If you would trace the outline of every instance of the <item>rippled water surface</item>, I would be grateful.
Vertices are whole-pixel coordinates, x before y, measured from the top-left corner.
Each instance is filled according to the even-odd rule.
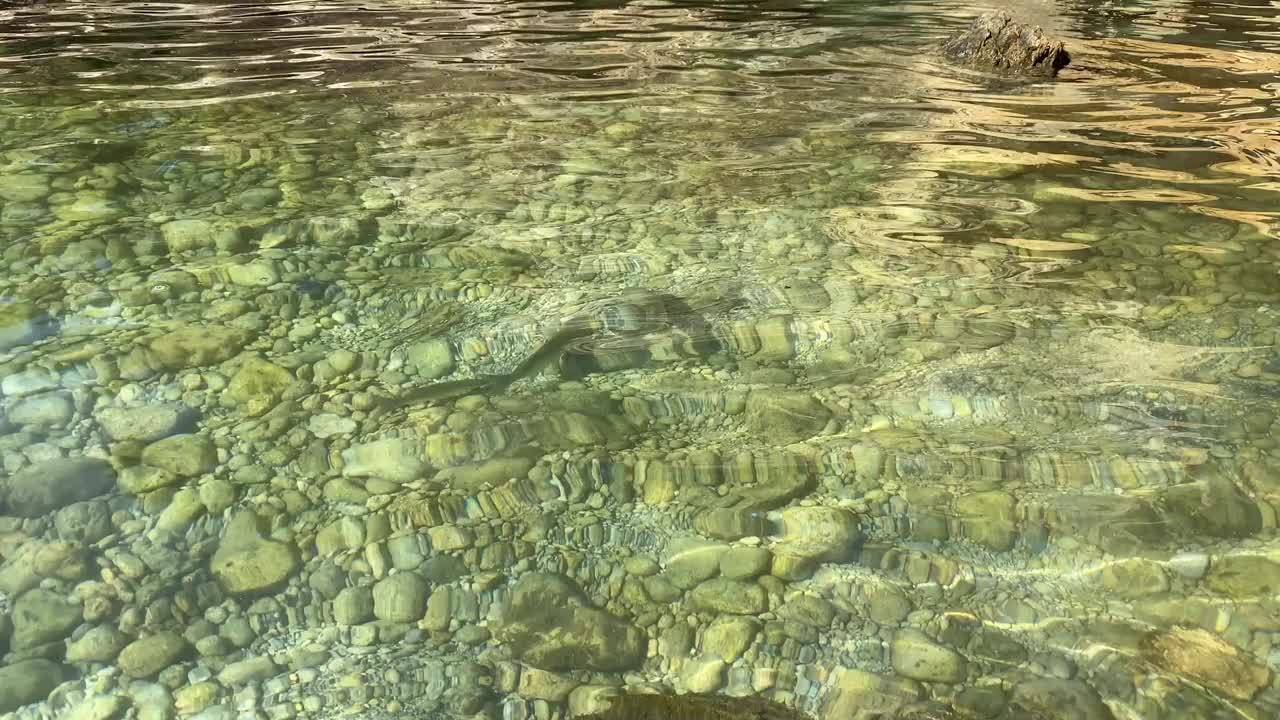
[[[818,720],[1275,718],[1280,714],[1280,425],[1280,3],[1018,1],[1012,9],[1066,40],[1075,60],[1055,81],[1012,81],[942,63],[933,46],[979,11],[963,2],[504,2],[6,3],[0,17],[0,710],[20,719],[563,718],[601,712],[622,692],[759,696]]]

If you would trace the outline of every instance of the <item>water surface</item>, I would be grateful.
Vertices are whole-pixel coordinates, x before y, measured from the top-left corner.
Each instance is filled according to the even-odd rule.
[[[945,65],[931,48],[976,13],[963,2],[396,2],[44,3],[0,9],[0,650],[0,709],[18,717],[257,718],[562,718],[599,711],[619,692],[695,692],[764,697],[817,718],[1269,718],[1280,712],[1280,549],[1276,545],[1280,300],[1280,19],[1276,2],[1019,2],[1010,7],[1066,39],[1075,59],[1056,81],[1021,82]]]

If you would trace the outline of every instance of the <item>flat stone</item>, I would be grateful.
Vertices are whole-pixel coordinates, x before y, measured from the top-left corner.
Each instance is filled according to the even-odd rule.
[[[798,580],[809,576],[820,562],[846,562],[852,559],[862,540],[862,535],[859,529],[857,516],[844,509],[818,506],[798,506],[784,510],[781,516],[783,532],[773,549],[772,574],[785,580]]]
[[[743,580],[757,577],[768,573],[772,560],[772,553],[765,547],[733,546],[720,559],[720,574],[726,578]]]
[[[25,650],[49,643],[59,641],[66,637],[82,620],[81,606],[62,595],[42,588],[35,588],[24,593],[14,601],[12,612],[13,629],[10,644],[14,650]]]
[[[742,615],[755,615],[765,612],[768,608],[767,595],[763,587],[758,584],[722,578],[715,578],[702,583],[689,592],[689,600],[693,609],[706,612]]]
[[[261,656],[254,656],[228,664],[217,675],[218,681],[225,686],[235,688],[254,682],[265,681],[276,675],[279,671],[278,666],[269,658]]]
[[[896,625],[906,618],[912,610],[912,605],[906,594],[894,587],[879,582],[867,592],[867,607],[868,615],[876,624],[891,626]]]
[[[823,429],[830,418],[830,411],[811,395],[804,393],[788,393],[772,391],[757,391],[750,394],[747,401],[747,426],[757,436],[779,444],[790,444],[813,437]]]
[[[69,505],[58,510],[54,516],[54,526],[60,539],[84,545],[95,543],[113,532],[110,507],[105,500],[90,500]]]
[[[948,683],[952,684],[963,682],[967,676],[967,664],[963,656],[951,649],[936,643],[923,633],[913,629],[903,629],[896,633],[891,644],[891,659],[893,668],[899,675],[921,681]]]
[[[258,529],[256,516],[250,511],[241,511],[232,517],[225,528],[223,536],[210,562],[211,573],[226,592],[235,595],[251,595],[276,589],[286,583],[298,568],[299,560],[294,548],[282,542],[264,539]]]
[[[121,651],[128,643],[128,638],[112,625],[99,625],[90,629],[79,638],[67,641],[66,661],[76,663],[112,663]]]
[[[122,713],[126,706],[126,701],[118,695],[93,695],[81,701],[69,709],[61,716],[61,720],[110,720]]]
[[[318,438],[325,439],[336,436],[354,433],[358,426],[353,419],[330,413],[323,413],[311,417],[307,425],[308,430]]]
[[[19,302],[0,304],[0,352],[36,342],[49,336],[56,332],[57,324],[52,317],[32,304]],[[8,375],[0,384],[6,395],[15,396],[10,390],[13,385]]]
[[[1204,582],[1209,589],[1223,594],[1234,600],[1244,600],[1261,596],[1270,596],[1280,592],[1280,563],[1267,557],[1252,555],[1228,555],[1213,559]]]
[[[1099,575],[1102,586],[1111,592],[1122,597],[1137,597],[1165,592],[1169,587],[1169,580],[1163,566],[1157,562],[1140,558],[1126,558],[1107,563],[1101,570]]]
[[[95,413],[95,419],[109,438],[114,441],[135,441],[150,443],[175,434],[190,431],[196,414],[188,407],[176,403],[128,408],[105,408]]]
[[[433,338],[410,345],[405,349],[405,357],[406,365],[416,371],[419,377],[430,380],[440,378],[450,373],[454,367],[454,357],[451,345],[443,339]]]
[[[121,491],[129,494],[140,495],[174,485],[179,482],[179,477],[173,473],[160,468],[143,465],[136,465],[122,469],[118,478],[118,484]]]
[[[552,672],[535,667],[527,666],[521,669],[517,691],[524,698],[557,703],[565,701],[573,689],[579,685],[578,681],[570,676]]]
[[[424,448],[421,443],[399,438],[391,438],[356,445],[342,452],[343,467],[342,472],[345,477],[374,477],[396,483],[406,483],[421,478],[429,467],[423,457]]]
[[[590,606],[581,592],[568,578],[550,573],[525,573],[513,586],[494,634],[525,662],[536,667],[553,671],[580,670],[615,672],[637,668],[645,658],[646,640],[644,632],[622,619]]]
[[[1252,536],[1262,530],[1262,516],[1257,504],[1243,493],[1229,480],[1218,476],[1202,481],[1165,487],[1162,493],[1165,506],[1178,526],[1193,529],[1197,534],[1223,538],[1240,538]]]
[[[704,654],[715,656],[730,664],[736,661],[751,645],[760,627],[758,622],[750,618],[725,616],[713,620],[704,632],[701,639],[701,647]]]
[[[94,458],[59,458],[33,464],[21,470],[9,479],[6,495],[8,513],[22,517],[36,517],[50,513],[73,503],[84,501],[108,492],[115,484],[115,473],[108,462]]]
[[[1010,702],[1010,715],[1015,716],[1020,711],[1034,717],[1060,718],[1064,720],[1112,720],[1112,714],[1102,702],[1097,692],[1082,681],[1045,678],[1018,683],[1014,686]]]
[[[381,620],[400,622],[416,622],[423,617],[430,588],[423,578],[412,572],[399,572],[375,583],[372,591],[374,616]]]
[[[72,420],[74,413],[74,408],[70,394],[65,392],[54,392],[21,398],[12,406],[7,415],[9,421],[18,426],[36,428],[49,428],[62,427]]]
[[[510,480],[524,478],[534,466],[534,459],[527,457],[493,458],[485,462],[467,464],[443,469],[436,475],[434,479],[445,484],[449,489],[460,492],[473,493],[488,487],[495,487]]]
[[[207,436],[194,434],[177,434],[155,441],[144,448],[141,461],[148,466],[159,468],[179,477],[194,477],[212,471],[217,464],[217,452],[213,443]]]
[[[141,679],[155,675],[183,657],[191,649],[186,640],[180,635],[170,630],[135,640],[121,650],[116,663],[122,672],[132,678]]]
[[[14,662],[0,667],[0,712],[6,713],[14,711],[25,705],[44,701],[54,689],[73,675],[68,667],[45,659],[30,659]]]
[[[286,369],[260,357],[252,356],[245,360],[230,380],[222,396],[224,403],[230,406],[238,408],[249,417],[261,416],[276,406],[285,390],[294,380],[293,374]]]
[[[831,672],[829,682],[830,690],[822,703],[819,716],[820,720],[845,720],[852,718],[896,717],[899,709],[918,700],[923,694],[922,688],[913,680],[836,666]]]
[[[698,694],[711,693],[717,691],[723,686],[725,678],[726,663],[718,657],[698,657],[686,661],[680,671],[680,680],[687,692]]]
[[[178,490],[173,496],[168,504],[157,518],[156,528],[179,535],[184,534],[189,527],[205,512],[205,508],[196,489],[187,487]]]
[[[719,572],[721,558],[728,552],[729,547],[722,543],[709,542],[699,538],[685,537],[672,540],[668,546],[665,561],[665,575],[675,586],[686,590],[694,587],[703,581],[716,576]]]
[[[955,500],[955,514],[961,521],[966,536],[971,540],[995,551],[1002,552],[1012,550],[1017,538],[1015,519],[1016,502],[1012,495],[999,491],[990,491],[961,496]]]
[[[1176,678],[1190,678],[1211,689],[1242,701],[1249,701],[1261,690],[1269,685],[1270,671],[1247,654],[1214,634],[1201,628],[1176,627],[1151,634],[1144,640],[1141,650],[1143,659],[1161,668]]]
[[[201,325],[178,328],[153,339],[149,347],[154,358],[161,368],[171,370],[205,367],[223,362],[239,354],[249,340],[249,334],[243,330],[217,325]]]

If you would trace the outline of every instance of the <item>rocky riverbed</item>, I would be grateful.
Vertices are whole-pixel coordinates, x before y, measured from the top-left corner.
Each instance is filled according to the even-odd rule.
[[[0,297],[0,713],[23,719],[562,718],[603,712],[619,694],[670,692],[762,697],[814,718],[1269,718],[1280,712],[1280,553],[1277,549],[1280,265],[1273,222],[1256,211],[1275,191],[1241,184],[1234,168],[1194,172],[1065,173],[1070,153],[900,143],[836,112],[802,122],[784,100],[734,122],[731,98],[705,98],[664,120],[625,105],[543,103],[483,95],[395,101],[370,114],[303,97],[284,114],[267,102],[116,115],[77,105],[0,109],[0,231],[5,239]],[[397,408],[394,400],[428,384],[508,371],[536,350],[564,319],[637,287],[682,299],[697,319],[584,338],[564,363],[496,392]],[[742,172],[742,155],[768,158],[771,174]],[[326,117],[323,135],[291,118]]]

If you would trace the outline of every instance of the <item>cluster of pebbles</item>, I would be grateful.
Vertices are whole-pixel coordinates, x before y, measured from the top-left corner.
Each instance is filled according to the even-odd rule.
[[[6,118],[6,138],[32,137],[31,149],[0,152],[0,296],[0,711],[20,720],[380,718],[556,719],[602,712],[620,694],[680,692],[762,697],[815,718],[1270,718],[1280,713],[1280,550],[1277,546],[1280,258],[1266,228],[1150,202],[1107,202],[1066,191],[1046,175],[966,159],[959,188],[909,175],[901,144],[878,145],[838,127],[815,127],[770,152],[832,158],[791,175],[787,193],[708,158],[682,157],[652,117],[611,107],[491,106],[481,99],[443,114],[394,107],[395,148],[378,147],[363,115],[333,112],[323,152],[274,114],[214,106],[189,116],[155,115],[127,146],[35,143],[43,132],[79,137],[116,120],[86,113],[51,127]],[[494,393],[397,408],[394,399],[429,384],[510,370],[550,338],[559,322],[633,287],[684,298],[692,315],[573,348],[587,370],[551,369]],[[682,116],[682,142],[732,148],[730,129]],[[552,122],[563,142],[518,142]],[[969,208],[929,200],[960,194],[983,199]]]

